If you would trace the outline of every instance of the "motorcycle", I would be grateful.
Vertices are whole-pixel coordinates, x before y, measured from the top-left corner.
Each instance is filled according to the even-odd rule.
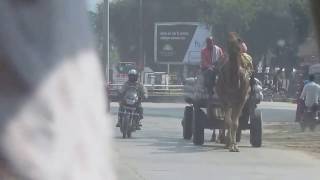
[[[309,127],[311,131],[314,131],[318,122],[318,112],[319,112],[317,107],[304,107],[304,112],[303,110],[302,118],[300,122],[301,130],[304,132],[307,127]]]
[[[135,132],[138,125],[138,123],[140,116],[137,110],[138,110],[139,102],[138,92],[137,92],[136,88],[132,87],[130,87],[126,92],[123,98],[121,108],[119,109],[120,119],[120,129],[123,138],[130,138],[133,131],[134,132]]]
[[[264,100],[267,101],[268,101],[272,102],[273,100],[273,95],[274,97],[273,90],[268,87],[265,88],[263,88],[263,92],[262,92],[264,96]]]
[[[252,87],[254,88],[253,92],[255,93],[256,104],[258,104],[262,101],[264,100],[264,96],[263,91],[262,84],[260,80],[256,78],[254,78],[254,83]]]

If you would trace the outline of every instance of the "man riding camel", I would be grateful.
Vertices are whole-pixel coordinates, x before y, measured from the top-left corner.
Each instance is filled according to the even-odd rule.
[[[214,88],[216,77],[217,72],[215,70],[219,63],[221,63],[221,65],[224,58],[224,54],[221,48],[215,44],[215,42],[212,37],[208,37],[206,40],[206,47],[201,50],[201,62],[200,64],[201,72],[204,78],[204,86],[207,90],[209,97],[212,97],[214,92]],[[211,141],[215,141],[216,137],[215,130],[213,130],[212,138]]]
[[[215,82],[216,74],[214,71],[214,67],[218,64],[218,62],[222,61],[224,57],[224,54],[221,48],[215,44],[215,43],[212,37],[208,37],[206,40],[206,47],[202,49],[201,54],[201,62],[200,67],[204,77],[204,83],[207,90],[210,96],[214,95],[213,94],[213,87]]]

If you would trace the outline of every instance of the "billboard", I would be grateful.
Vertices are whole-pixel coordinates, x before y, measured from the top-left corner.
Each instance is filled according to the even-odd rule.
[[[154,56],[155,62],[162,64],[189,64],[196,65],[200,63],[201,54],[201,50],[205,45],[205,40],[210,34],[210,29],[205,25],[200,23],[192,22],[173,22],[169,23],[155,23],[154,50]]]

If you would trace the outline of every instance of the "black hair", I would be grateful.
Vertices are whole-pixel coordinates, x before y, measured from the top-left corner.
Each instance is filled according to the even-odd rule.
[[[314,81],[315,80],[315,76],[312,74],[310,75],[309,76],[309,81]]]

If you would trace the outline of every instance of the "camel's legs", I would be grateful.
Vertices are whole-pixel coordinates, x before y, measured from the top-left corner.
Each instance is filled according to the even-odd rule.
[[[219,129],[219,133],[217,139],[217,143],[221,143],[224,144],[226,140],[224,139],[226,139],[225,136],[225,128],[224,130],[225,127],[222,128],[224,129]]]
[[[239,148],[237,147],[236,140],[236,135],[238,128],[239,124],[239,120],[244,104],[244,103],[238,106],[234,106],[232,109],[231,121],[231,143],[230,141],[231,145],[230,150],[232,152],[239,152]]]
[[[229,148],[231,144],[231,133],[232,119],[231,121],[232,109],[230,108],[226,108],[225,111],[225,121],[227,128],[227,134],[225,142],[226,140],[226,148]]]
[[[230,142],[231,140],[230,145],[231,143],[230,151],[233,152],[238,152],[239,150],[239,149],[236,144],[236,135],[239,123],[239,116],[240,116],[239,112],[239,108],[235,108],[234,110],[233,108],[231,127],[231,137]]]
[[[213,133],[212,134],[210,142],[211,140],[211,142],[215,142],[216,140],[216,135],[215,130],[217,129],[213,129]]]

